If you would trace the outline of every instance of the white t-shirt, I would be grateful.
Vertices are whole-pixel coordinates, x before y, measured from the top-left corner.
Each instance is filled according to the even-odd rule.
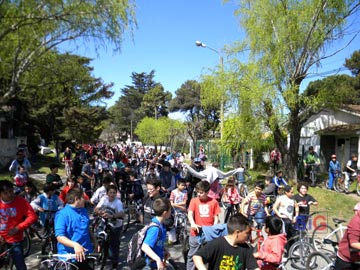
[[[109,199],[107,195],[104,195],[100,200],[97,206],[95,207],[100,207],[105,208],[114,214],[116,213],[123,212],[123,205],[121,201],[117,198],[115,198],[115,200],[111,202],[110,203]],[[116,224],[115,222],[114,227],[121,227],[122,225],[122,219],[117,219]]]
[[[279,210],[279,213],[287,216],[287,218],[292,219],[294,214],[295,201],[287,196],[285,195],[283,195],[278,198],[278,199],[280,202],[278,212]]]

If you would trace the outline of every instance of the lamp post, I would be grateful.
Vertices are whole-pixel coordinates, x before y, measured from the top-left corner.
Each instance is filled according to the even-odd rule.
[[[221,92],[220,111],[220,135],[221,143],[223,143],[223,139],[224,123],[224,94],[222,90]],[[207,48],[214,52],[218,54],[219,58],[221,71],[223,71],[224,65],[223,61],[223,57],[219,50],[217,50],[211,47],[200,41],[196,41],[195,43],[197,47]],[[224,167],[224,163],[222,151],[221,149],[220,158],[220,165],[222,170]]]

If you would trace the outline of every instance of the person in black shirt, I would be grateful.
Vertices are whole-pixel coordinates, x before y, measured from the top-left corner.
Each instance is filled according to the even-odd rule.
[[[294,195],[293,199],[296,201],[299,207],[299,215],[309,215],[310,213],[310,205],[312,205],[317,206],[318,204],[317,200],[312,196],[307,193],[308,191],[308,185],[305,183],[299,183],[297,187],[298,194]]]

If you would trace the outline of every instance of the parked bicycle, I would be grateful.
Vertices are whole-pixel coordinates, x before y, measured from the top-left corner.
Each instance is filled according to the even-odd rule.
[[[307,260],[306,265],[306,269],[312,270],[323,269],[327,269],[329,270],[334,268],[335,264],[336,254],[337,250],[338,242],[334,242],[329,239],[325,239],[324,241],[327,245],[331,245],[336,252],[334,253],[329,253],[322,251],[315,251],[310,254]]]

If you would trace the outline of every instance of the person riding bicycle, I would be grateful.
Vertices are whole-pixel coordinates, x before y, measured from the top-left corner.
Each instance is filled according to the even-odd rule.
[[[351,159],[347,162],[346,166],[345,175],[345,193],[349,193],[350,180],[352,176],[356,175],[358,167],[358,160],[357,155],[353,154],[351,155]]]
[[[223,201],[227,204],[227,208],[226,215],[223,223],[227,223],[228,220],[232,211],[237,212],[239,211],[239,203],[240,205],[242,199],[237,188],[236,189],[235,181],[235,177],[231,176],[228,180],[223,193]]]
[[[8,248],[13,247],[12,252],[12,257],[17,270],[26,270],[27,268],[24,259],[22,243],[24,232],[25,229],[29,227],[37,221],[37,216],[36,214],[28,202],[23,198],[19,196],[15,196],[13,183],[7,180],[0,180],[0,185],[0,243],[5,242]]]
[[[254,191],[250,192],[248,196],[247,197],[243,199],[240,209],[241,213],[250,220],[254,220],[256,214],[261,211],[265,211],[265,212],[268,217],[270,215],[266,206],[266,196],[263,192],[264,188],[264,183],[262,182],[256,182],[255,185]],[[246,208],[247,205],[247,210]]]
[[[311,170],[316,170],[316,169],[320,164],[320,160],[317,154],[314,150],[314,146],[310,146],[308,151],[303,160],[303,162],[305,170],[305,178],[309,179]]]
[[[246,180],[245,176],[248,177],[249,181],[251,180],[251,176],[244,166],[242,162],[238,162],[237,164],[237,168],[234,174],[235,174],[237,181],[237,183],[240,191],[241,187],[241,186],[245,184],[245,180]]]
[[[335,154],[332,154],[331,157],[331,159],[329,163],[329,180],[328,184],[327,189],[333,189],[334,180],[337,175],[341,173],[341,167],[339,162]]]
[[[276,174],[272,180],[273,184],[274,183],[276,187],[276,195],[278,195],[278,189],[282,186],[286,186],[288,185],[286,181],[283,177],[283,172],[280,170],[276,172]]]

